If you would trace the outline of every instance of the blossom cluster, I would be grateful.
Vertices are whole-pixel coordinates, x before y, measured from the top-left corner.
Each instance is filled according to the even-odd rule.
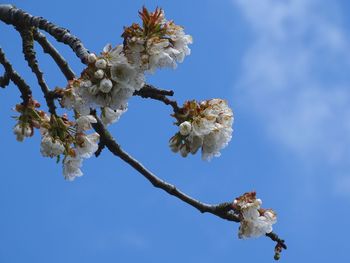
[[[175,68],[177,63],[181,63],[190,52],[188,45],[192,43],[191,36],[185,34],[183,28],[172,21],[166,20],[162,9],[156,9],[153,13],[144,8],[139,13],[143,25],[135,24],[125,28],[122,36],[124,40],[122,45],[113,46],[107,44],[99,56],[91,52],[88,57],[88,65],[82,72],[80,78],[69,81],[65,89],[57,89],[56,93],[61,98],[60,103],[63,108],[74,111],[74,121],[69,120],[67,115],[59,116],[54,115],[48,116],[43,112],[37,112],[28,104],[25,112],[21,112],[21,116],[14,130],[18,139],[21,140],[33,134],[33,127],[40,128],[42,137],[41,146],[41,155],[52,158],[63,155],[64,174],[67,179],[73,179],[81,174],[80,167],[83,158],[89,158],[97,150],[98,134],[94,133],[88,135],[84,133],[91,128],[91,123],[98,121],[90,113],[91,109],[101,108],[100,119],[104,125],[108,125],[118,120],[123,113],[127,110],[129,98],[137,91],[143,88],[145,81],[145,74],[153,72],[157,69],[167,67]],[[186,102],[181,110],[174,113],[179,130],[170,140],[170,148],[185,157],[190,153],[194,154],[201,149],[203,159],[209,160],[214,156],[219,156],[221,151],[231,139],[232,135],[233,114],[226,101],[219,99],[213,99],[200,102],[192,101]],[[34,111],[39,116],[32,117]]]
[[[40,105],[37,101],[30,99],[26,104],[20,104],[16,105],[15,110],[20,114],[17,118],[16,116],[17,122],[13,130],[18,141],[23,141],[25,137],[31,137],[34,133],[34,128],[40,130],[41,138],[40,151],[42,156],[59,159],[62,154],[64,156],[63,163],[63,174],[66,179],[73,180],[78,176],[83,175],[80,169],[83,159],[89,158],[95,153],[98,148],[99,135],[97,133],[87,134],[85,133],[92,128],[91,123],[96,123],[96,118],[90,115],[77,117],[76,121],[69,121],[67,115],[60,117],[53,115],[49,116],[43,111],[36,109],[40,107]]]
[[[179,127],[179,131],[170,139],[169,144],[172,151],[179,152],[185,158],[189,153],[194,154],[201,148],[203,160],[210,160],[213,156],[220,157],[220,150],[227,146],[232,137],[233,113],[225,100],[219,99],[211,99],[199,103],[195,101],[187,101],[181,110],[173,115],[178,120],[175,124]]]
[[[97,121],[95,117],[91,115],[81,116],[74,121],[69,121],[66,115],[57,118],[54,114],[50,118],[43,122],[40,129],[42,138],[41,143],[41,154],[45,157],[58,158],[62,155],[64,155],[63,164],[63,174],[66,179],[71,181],[78,177],[84,175],[80,169],[83,159],[92,157],[98,148],[99,135],[96,133],[86,134],[86,131],[93,129],[91,123],[96,123]]]
[[[140,12],[140,16],[142,20],[142,26],[135,23],[130,26],[125,28],[122,36],[124,39],[123,44],[112,48],[111,44],[107,44],[100,56],[91,53],[88,58],[88,66],[82,73],[80,78],[69,82],[67,87],[63,94],[61,104],[64,108],[73,109],[83,115],[89,114],[90,108],[101,107],[103,113],[101,117],[103,118],[105,124],[109,124],[117,120],[126,109],[128,100],[134,93],[142,88],[145,82],[145,74],[148,72],[154,72],[157,68],[170,67],[175,68],[177,62],[182,62],[185,56],[191,54],[188,45],[192,43],[192,38],[184,33],[183,28],[165,19],[163,10],[158,8],[153,12],[149,12],[145,7]]]
[[[240,225],[238,234],[239,238],[252,238],[261,236],[266,234],[272,232],[272,225],[277,222],[277,217],[275,212],[271,209],[261,209],[262,200],[256,198],[256,192],[248,192],[239,197],[234,200],[233,205],[234,210],[240,214]]]
[[[35,100],[30,100],[25,105],[21,104],[16,106],[16,110],[20,113],[14,132],[18,141],[23,141],[27,137],[33,136],[34,128],[40,129],[41,139],[40,151],[43,156],[58,159],[63,155],[63,174],[66,179],[71,180],[83,174],[80,169],[83,159],[90,158],[98,149],[99,134],[86,132],[92,128],[91,124],[97,122],[96,118],[90,114],[91,110],[100,108],[100,119],[105,126],[116,122],[127,109],[129,98],[144,86],[146,73],[152,73],[158,68],[168,67],[175,68],[177,63],[181,63],[190,52],[188,45],[192,43],[192,37],[185,34],[183,28],[172,21],[166,20],[162,9],[157,8],[154,12],[150,12],[144,7],[139,13],[143,25],[134,23],[129,27],[124,28],[123,36],[124,43],[113,48],[110,44],[106,45],[100,55],[90,53],[87,58],[87,66],[82,72],[80,77],[69,81],[65,89],[56,88],[55,93],[60,99],[60,103],[63,108],[74,111],[74,120],[70,120],[67,114],[60,116],[53,114],[49,116],[43,111],[36,110],[40,106]]]
[[[154,13],[149,13],[145,6],[139,13],[143,23],[142,26],[134,23],[129,27],[125,28],[123,35],[124,39],[124,51],[130,62],[139,66],[143,71],[153,72],[158,68],[170,67],[171,68],[176,68],[177,62],[182,63],[185,57],[191,53],[188,45],[192,43],[192,38],[190,35],[186,35],[182,27],[177,25],[173,21],[169,21],[165,19],[163,10],[157,8]]]
[[[27,102],[26,104],[17,104],[14,110],[18,112],[21,115],[15,118],[17,121],[16,125],[14,126],[13,131],[16,136],[17,141],[18,141],[22,142],[25,138],[33,136],[34,132],[34,128],[39,128],[40,126],[40,120],[44,117],[45,113],[36,109],[40,107],[40,105],[37,101],[30,98]]]

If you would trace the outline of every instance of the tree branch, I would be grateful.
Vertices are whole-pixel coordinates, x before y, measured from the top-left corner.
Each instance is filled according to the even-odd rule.
[[[0,4],[0,19],[7,24],[18,26],[24,25],[28,26],[32,26],[43,30],[47,32],[53,36],[58,42],[61,42],[70,46],[82,63],[87,64],[87,59],[89,52],[78,38],[70,33],[69,30],[62,27],[59,27],[52,23],[42,17],[33,16],[23,10],[19,9],[12,5],[6,4]]]
[[[193,198],[179,190],[173,185],[159,178],[145,167],[138,161],[122,149],[96,115],[96,112],[92,112],[98,122],[92,124],[94,129],[100,136],[101,143],[106,147],[115,155],[127,163],[142,175],[155,187],[159,188],[185,202],[198,210],[202,213],[210,213],[226,220],[236,222],[240,222],[239,215],[235,214],[232,206],[232,202],[227,202],[215,205],[203,203]],[[279,260],[282,249],[287,249],[287,247],[284,240],[280,239],[273,231],[265,235],[273,241],[277,243],[275,247],[275,254],[274,259]]]
[[[139,91],[135,91],[133,95],[135,96],[139,96],[143,98],[150,98],[155,100],[162,101],[164,104],[169,105],[172,107],[174,112],[178,112],[180,109],[177,104],[177,102],[166,97],[167,96],[173,96],[174,92],[171,90],[164,90],[158,89],[151,85],[147,84],[145,84],[143,88]]]
[[[142,165],[142,164],[131,156],[121,148],[119,144],[115,140],[104,126],[97,116],[95,115],[98,123],[92,124],[94,129],[100,136],[100,138],[108,149],[115,155],[122,159],[137,171],[141,174],[154,186],[161,189],[185,202],[198,210],[202,213],[210,213],[230,221],[239,222],[239,217],[230,210],[227,209],[228,206],[227,203],[216,205],[212,205],[201,202],[187,195],[179,190],[173,185],[166,182],[159,178]]]
[[[47,39],[44,34],[37,30],[33,30],[33,34],[34,40],[38,42],[42,47],[44,52],[50,55],[58,66],[64,75],[67,80],[72,80],[75,78],[75,74],[71,68],[69,66],[66,60],[60,54],[57,50]]]
[[[39,85],[44,95],[47,105],[51,114],[56,115],[56,108],[53,97],[51,95],[50,90],[43,77],[43,73],[40,69],[36,58],[36,54],[34,50],[34,44],[33,31],[32,33],[33,28],[23,27],[17,26],[16,28],[19,32],[21,36],[22,40],[22,49],[25,59],[28,63],[28,65],[36,76]]]
[[[7,75],[15,85],[19,88],[21,95],[24,104],[27,104],[32,94],[31,90],[29,86],[24,80],[13,68],[10,62],[6,59],[5,54],[0,46],[0,62],[4,67],[5,71],[5,75]]]
[[[287,247],[284,240],[279,238],[278,235],[273,232],[269,232],[271,233],[267,233],[266,236],[270,238],[271,240],[276,242],[277,243],[275,247],[275,253],[274,258],[275,260],[279,260],[280,258],[280,254],[282,251],[282,249],[287,249]]]
[[[36,76],[45,98],[51,113],[55,115],[55,108],[54,99],[60,97],[60,94],[50,91],[44,80],[43,75],[39,68],[36,58],[33,40],[37,41],[42,47],[45,53],[48,53],[54,60],[68,81],[75,78],[75,74],[70,68],[68,64],[55,48],[37,28],[44,30],[53,36],[57,41],[69,45],[82,62],[82,63],[87,64],[89,52],[78,38],[73,35],[66,29],[55,25],[42,17],[33,16],[11,5],[0,4],[0,19],[7,24],[14,25],[21,35],[23,42],[23,52],[27,61],[29,66]],[[175,186],[159,178],[145,167],[138,161],[122,149],[96,115],[96,111],[92,111],[98,122],[92,124],[94,129],[100,136],[99,150],[95,153],[97,157],[104,147],[108,148],[113,154],[127,163],[147,179],[154,187],[159,188],[183,201],[203,213],[210,213],[223,219],[235,222],[240,222],[240,215],[232,208],[232,202],[227,202],[219,204],[207,204],[195,199],[176,188]],[[0,77],[0,86],[4,87],[8,85],[10,80],[19,88],[24,105],[28,102],[32,94],[30,88],[26,83],[12,67],[10,63],[6,58],[2,49],[0,47],[0,62],[4,67],[5,71],[3,76]],[[160,101],[172,107],[175,113],[181,111],[175,100],[171,100],[166,96],[173,96],[174,92],[170,90],[160,90],[151,85],[146,85],[140,90],[135,92],[133,95]],[[282,249],[287,249],[285,241],[279,238],[275,233],[272,232],[265,235],[276,243],[275,250],[275,260],[279,259]]]

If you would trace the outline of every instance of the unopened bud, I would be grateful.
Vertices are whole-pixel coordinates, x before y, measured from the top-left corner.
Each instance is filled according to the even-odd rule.
[[[190,122],[186,121],[182,123],[181,123],[179,127],[180,134],[184,136],[185,136],[189,135],[192,129],[192,126]]]
[[[107,78],[103,79],[100,83],[99,90],[103,92],[103,93],[107,93],[110,92],[111,88],[112,90],[113,85],[112,81],[109,79],[105,79]]]
[[[91,63],[95,63],[97,58],[95,54],[94,53],[90,53],[88,56],[88,62]]]
[[[104,75],[104,71],[100,69],[98,70],[94,73],[94,77],[97,79],[102,79]]]
[[[98,59],[95,64],[96,67],[100,69],[105,69],[107,65],[107,61],[104,59]]]
[[[182,145],[180,148],[180,153],[182,157],[187,157],[187,156],[189,152],[187,149],[186,145]]]

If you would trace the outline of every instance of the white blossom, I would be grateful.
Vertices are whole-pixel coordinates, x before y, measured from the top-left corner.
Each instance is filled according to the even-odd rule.
[[[101,120],[104,125],[108,125],[113,123],[119,120],[119,119],[124,112],[126,112],[127,108],[123,108],[115,110],[112,109],[108,107],[104,107],[102,110],[101,116]]]
[[[82,88],[90,88],[92,86],[92,82],[89,80],[83,80],[85,81],[81,81],[80,86]]]
[[[131,64],[137,66],[143,70],[152,73],[157,69],[169,67],[174,69],[177,67],[177,63],[182,63],[185,57],[191,53],[188,45],[192,43],[192,38],[190,35],[186,35],[182,27],[175,24],[171,21],[167,21],[164,16],[164,10],[158,9],[152,13],[140,13],[142,19],[151,16],[152,18],[150,24],[148,18],[142,22],[148,24],[148,28],[136,29],[133,27],[126,28],[124,39],[125,46],[124,47],[125,55]],[[143,30],[143,34],[140,36],[140,30]]]
[[[242,219],[239,229],[238,237],[244,239],[247,238],[254,238],[259,237],[268,233],[272,232],[272,225],[276,223],[277,219],[275,213],[271,210],[269,210],[265,211],[263,215],[259,216],[259,212],[256,210],[255,217],[253,218],[247,218],[245,216],[243,221]]]
[[[220,150],[227,146],[232,137],[232,133],[233,115],[232,111],[228,106],[226,101],[219,99],[214,99],[201,102],[200,104],[194,101],[186,102],[183,109],[184,111],[184,115],[187,116],[187,120],[180,122],[179,129],[181,135],[186,137],[179,140],[177,140],[178,147],[174,147],[174,142],[171,147],[173,151],[180,151],[179,147],[181,143],[188,145],[185,149],[193,154],[197,152],[201,147],[202,151],[202,159],[209,160],[215,156],[220,156]],[[182,113],[178,118],[183,118]],[[186,154],[181,153],[183,157]],[[186,151],[183,148],[182,151]],[[175,116],[177,118],[176,113]]]
[[[99,87],[96,85],[92,85],[88,90],[91,95],[96,95],[99,91]]]
[[[175,29],[172,39],[174,47],[174,49],[178,52],[174,52],[173,55],[179,63],[182,63],[185,57],[186,56],[190,55],[191,51],[189,47],[188,46],[190,43],[191,45],[193,41],[191,36],[184,33],[183,28],[179,27],[176,31]]]
[[[90,104],[89,97],[85,96],[82,94],[87,93],[85,88],[83,88],[72,85],[65,93],[60,103],[61,103],[62,107],[66,108],[66,109],[70,110],[74,109],[75,110],[82,115],[86,115],[89,114],[90,110]],[[91,87],[87,89],[89,90]]]
[[[97,121],[95,117],[91,115],[80,116],[76,121],[77,129],[79,132],[92,129],[92,127],[91,123],[97,123]]]
[[[63,174],[65,179],[71,181],[72,181],[77,177],[79,177],[83,175],[83,174],[80,169],[80,168],[82,164],[82,158],[80,157],[76,157],[66,156],[63,162]]]
[[[77,154],[82,158],[89,158],[97,151],[98,147],[99,134],[95,133],[87,135],[79,135],[79,139],[80,141],[76,148]]]
[[[276,215],[274,211],[270,209],[266,210],[261,208],[262,201],[256,198],[255,192],[249,192],[251,193],[246,193],[238,198],[236,198],[233,204],[234,208],[239,211],[242,217],[240,223],[239,232],[238,234],[239,238],[252,238],[261,236],[272,231],[272,225],[276,223],[277,219]]]
[[[13,131],[16,136],[16,140],[20,142],[22,142],[23,141],[25,137],[30,137],[32,134],[32,128],[28,125],[24,125],[19,123],[14,126]]]
[[[53,139],[51,136],[47,135],[42,137],[40,150],[41,154],[45,157],[54,157],[64,153],[65,148],[64,147],[63,143],[58,139]]]

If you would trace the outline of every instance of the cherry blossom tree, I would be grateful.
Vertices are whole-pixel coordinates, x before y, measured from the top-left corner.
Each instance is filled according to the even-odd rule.
[[[160,188],[203,213],[210,213],[220,218],[239,223],[238,238],[249,238],[266,236],[276,242],[274,259],[279,259],[282,250],[287,248],[284,241],[272,232],[272,226],[277,220],[276,213],[271,209],[261,209],[262,201],[256,197],[256,192],[247,192],[231,201],[218,204],[207,204],[193,198],[155,175],[129,154],[119,145],[108,130],[108,126],[118,122],[128,109],[128,100],[133,96],[155,100],[172,107],[174,122],[179,131],[169,139],[170,149],[183,157],[200,152],[203,160],[209,160],[220,155],[220,151],[227,146],[232,136],[234,115],[226,100],[215,98],[202,101],[188,100],[181,106],[172,98],[174,91],[160,89],[146,82],[147,75],[154,74],[161,68],[176,68],[190,53],[191,36],[185,33],[184,28],[165,18],[164,10],[158,8],[153,12],[149,12],[144,6],[139,13],[142,24],[134,23],[130,26],[124,28],[122,35],[123,43],[114,47],[108,43],[100,53],[93,53],[86,49],[81,41],[66,29],[58,26],[41,17],[33,16],[11,5],[0,5],[0,19],[5,23],[13,26],[21,36],[24,57],[36,77],[48,110],[43,110],[38,98],[34,98],[31,88],[15,70],[0,47],[0,62],[4,69],[4,74],[0,78],[0,87],[5,88],[12,82],[18,89],[21,95],[21,100],[15,107],[17,115],[13,131],[18,142],[32,137],[36,133],[41,136],[40,151],[43,157],[48,157],[62,163],[64,179],[71,181],[83,175],[81,168],[84,160],[94,156],[98,157],[103,150],[107,150],[127,163],[149,181],[155,187]],[[42,48],[54,61],[67,80],[67,86],[50,90],[44,79],[43,73],[37,61],[33,42],[38,43]],[[74,73],[67,62],[46,37],[45,33],[51,34],[57,41],[68,45],[86,67],[79,76]],[[59,105],[66,113],[60,114],[57,109]]]

